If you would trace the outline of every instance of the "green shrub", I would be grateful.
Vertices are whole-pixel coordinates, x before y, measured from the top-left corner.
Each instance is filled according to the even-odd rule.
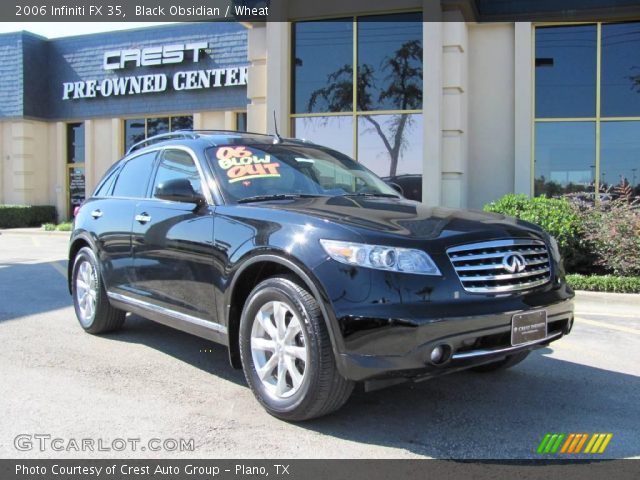
[[[640,210],[637,205],[633,205],[625,199],[619,199],[604,204],[599,208],[591,208],[583,212],[583,223],[585,231],[585,239],[591,243],[597,256],[596,263],[601,266],[607,271],[622,276],[640,276]]]
[[[582,290],[602,292],[627,293],[640,293],[640,277],[621,277],[609,275],[585,275],[573,274],[566,277],[569,284],[574,290]]]
[[[42,228],[46,231],[55,231],[56,229],[56,225],[53,223],[46,223],[42,225]]]
[[[55,223],[57,220],[57,214],[55,206],[39,206],[17,205],[0,205],[0,228],[40,227],[44,223]]]
[[[496,201],[488,204],[484,207],[485,211],[507,215],[539,225],[557,240],[567,271],[572,272],[592,272],[595,258],[590,244],[584,238],[583,217],[577,207],[565,199],[555,199],[543,197],[530,198],[523,194],[509,194]]]
[[[72,223],[70,222],[65,222],[56,226],[55,229],[58,231],[68,232],[72,230]]]

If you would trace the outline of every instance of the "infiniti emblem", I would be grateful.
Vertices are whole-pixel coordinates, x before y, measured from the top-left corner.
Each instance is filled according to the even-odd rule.
[[[524,271],[526,267],[526,262],[523,256],[519,254],[515,253],[509,253],[503,257],[502,265],[505,270],[510,273],[518,273]]]

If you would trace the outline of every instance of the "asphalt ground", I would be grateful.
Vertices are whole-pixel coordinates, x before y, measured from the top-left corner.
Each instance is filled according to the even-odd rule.
[[[299,424],[286,423],[267,415],[254,399],[241,372],[228,366],[226,348],[132,315],[122,331],[104,336],[85,335],[77,322],[66,286],[67,235],[0,231],[0,458],[113,458],[118,457],[267,458],[463,458],[508,459],[533,458],[615,458],[640,456],[640,309],[634,297],[582,296],[576,302],[577,319],[572,334],[532,354],[525,362],[508,371],[493,374],[459,373],[417,384],[405,384],[366,394],[360,388],[340,411],[330,416]],[[604,454],[540,455],[535,451],[546,433],[613,433]],[[84,438],[94,442],[94,450],[76,448]],[[118,439],[124,440],[128,446],[120,452]],[[181,438],[185,447],[175,447]]]

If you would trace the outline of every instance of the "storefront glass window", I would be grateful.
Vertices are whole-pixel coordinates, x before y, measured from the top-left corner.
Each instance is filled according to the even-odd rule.
[[[193,116],[175,116],[173,117],[158,117],[134,119],[125,119],[124,124],[125,152],[134,144],[152,136],[173,131],[193,128]]]
[[[614,121],[610,122],[603,122],[601,128],[601,150],[600,183],[602,191],[617,196],[631,197],[640,196],[640,121]]]
[[[177,116],[175,117],[171,117],[171,122],[170,127],[171,131],[186,130],[193,129],[193,116]]]
[[[423,81],[422,12],[378,16],[363,16],[338,20],[298,22],[293,27],[292,85],[293,93],[291,120],[294,135],[335,149],[360,161],[380,175],[411,174],[421,175],[424,155],[422,141],[422,85]]]
[[[246,112],[238,112],[236,115],[236,130],[240,132],[246,132],[248,127],[247,126],[247,121],[248,121]]]
[[[407,14],[365,17],[358,21],[358,110],[364,111],[383,110],[413,110],[422,108],[422,13],[409,13]]]
[[[595,174],[595,122],[545,122],[536,124],[535,169],[536,174],[535,183],[535,194],[551,197],[581,192],[593,194],[593,189]]]
[[[124,121],[125,129],[125,151],[129,149],[132,145],[145,139],[146,135],[145,119],[128,119]]]
[[[84,165],[85,161],[85,132],[84,123],[67,124],[67,145],[66,149],[67,173],[67,182],[68,216],[73,215],[76,207],[80,206],[85,199],[86,194],[85,171]]]
[[[168,133],[170,129],[169,128],[169,117],[165,117],[161,118],[147,118],[147,132],[146,136],[151,137],[159,134]]]
[[[584,26],[550,27],[536,29],[536,72],[536,114],[538,118],[575,117],[594,117],[596,110],[596,70],[597,32],[595,24]]]
[[[358,157],[359,161],[379,176],[384,177],[411,174],[422,171],[422,154],[423,148],[422,137],[422,114],[402,114],[400,115],[365,115],[358,117]]]
[[[352,133],[353,129],[353,116],[326,116],[324,117],[310,117],[296,118],[294,126],[297,138],[308,140],[320,145],[326,146],[354,158]]]
[[[294,113],[304,113],[338,111],[344,112],[352,110],[353,86],[353,23],[351,19],[339,20],[299,22],[293,25],[293,75],[292,104]],[[320,95],[323,91],[331,94],[332,99],[327,95]]]
[[[640,22],[618,23],[536,28],[536,64],[535,73],[536,95],[534,158],[535,177],[533,190],[536,195],[565,196],[589,203],[602,202],[621,197],[640,197],[640,124]]]
[[[640,115],[640,22],[633,23],[609,24],[602,25],[602,116],[617,117],[636,116]]]
[[[85,163],[85,134],[84,123],[67,124],[67,164],[81,163]]]

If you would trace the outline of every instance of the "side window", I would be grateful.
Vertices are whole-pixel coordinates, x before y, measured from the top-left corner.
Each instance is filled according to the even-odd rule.
[[[200,176],[196,166],[190,154],[181,150],[165,150],[158,168],[155,179],[152,192],[155,192],[157,187],[165,182],[177,179],[188,179],[194,191],[199,194],[203,194]]]
[[[113,192],[113,197],[119,197],[140,198],[145,197],[147,185],[153,168],[153,163],[156,155],[155,151],[137,156],[126,162],[121,170],[116,182]]]
[[[92,197],[102,197],[109,196],[112,187],[117,176],[118,167],[114,165],[107,173],[102,181],[94,193]]]

